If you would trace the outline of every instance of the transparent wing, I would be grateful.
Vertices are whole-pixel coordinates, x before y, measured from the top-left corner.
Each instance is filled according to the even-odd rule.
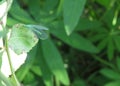
[[[48,28],[44,27],[45,26],[35,25],[24,25],[26,26],[32,30],[37,36],[39,38],[43,40],[47,38],[48,38]]]

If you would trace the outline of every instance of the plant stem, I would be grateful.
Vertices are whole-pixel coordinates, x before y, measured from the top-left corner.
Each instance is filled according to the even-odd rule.
[[[20,86],[20,85],[16,77],[13,67],[10,54],[8,44],[7,33],[3,39],[3,42],[7,55],[10,68],[12,75],[15,85],[16,86]],[[6,31],[6,29],[2,23],[1,25],[4,31]]]
[[[8,58],[9,63],[11,72],[15,83],[17,85],[15,86],[20,86],[20,85],[16,77],[13,67],[10,54],[9,52],[8,43],[7,37],[6,36],[5,43],[5,47]]]
[[[8,44],[7,33],[4,38],[3,36],[3,42],[6,52],[8,59],[9,64],[12,75],[13,83],[15,86],[20,86],[20,84],[17,79],[14,71],[12,63],[10,54]],[[4,32],[5,31],[6,33],[7,30],[4,25],[2,21],[2,20],[4,17],[5,16],[6,16],[12,4],[13,0],[6,0],[7,4],[7,5],[6,9],[4,13],[0,19],[0,24],[2,27]]]

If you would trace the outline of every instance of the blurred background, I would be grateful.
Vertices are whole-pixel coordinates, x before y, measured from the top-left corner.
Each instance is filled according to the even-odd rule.
[[[120,0],[14,0],[11,8],[8,14],[7,27],[10,28],[14,25],[18,23],[29,24],[42,25],[48,28],[49,30],[47,34],[49,37],[45,40],[40,40],[38,44],[29,52],[26,61],[16,72],[17,78],[23,85],[28,86],[120,86],[120,48]]]

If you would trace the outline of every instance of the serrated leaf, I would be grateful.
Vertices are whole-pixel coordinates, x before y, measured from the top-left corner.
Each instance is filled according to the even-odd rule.
[[[59,52],[53,43],[50,39],[49,39],[42,41],[42,45],[43,53],[44,58],[47,64],[50,69],[50,71],[54,74],[57,79],[58,80],[63,83],[63,84],[68,86],[69,84],[69,79],[66,71],[64,67],[64,64],[61,58],[62,58]]]
[[[10,48],[13,49],[16,54],[22,54],[24,52],[29,52],[32,48],[33,47],[35,46],[38,41],[38,39],[34,33],[22,24],[15,24],[17,25],[13,26],[11,33],[10,38],[8,41]]]
[[[64,14],[63,12],[64,19],[65,29],[68,35],[72,34],[71,33],[74,29],[78,23],[80,17],[84,8],[84,7],[86,0],[64,0],[64,4],[63,8]],[[70,10],[71,9],[73,10]]]

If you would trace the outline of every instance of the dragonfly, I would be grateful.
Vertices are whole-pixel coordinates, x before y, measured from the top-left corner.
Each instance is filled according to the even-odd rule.
[[[40,25],[36,25],[28,24],[30,25],[25,25],[25,27],[29,28],[31,30],[36,34],[38,38],[44,40],[48,38],[48,28],[44,26]]]

